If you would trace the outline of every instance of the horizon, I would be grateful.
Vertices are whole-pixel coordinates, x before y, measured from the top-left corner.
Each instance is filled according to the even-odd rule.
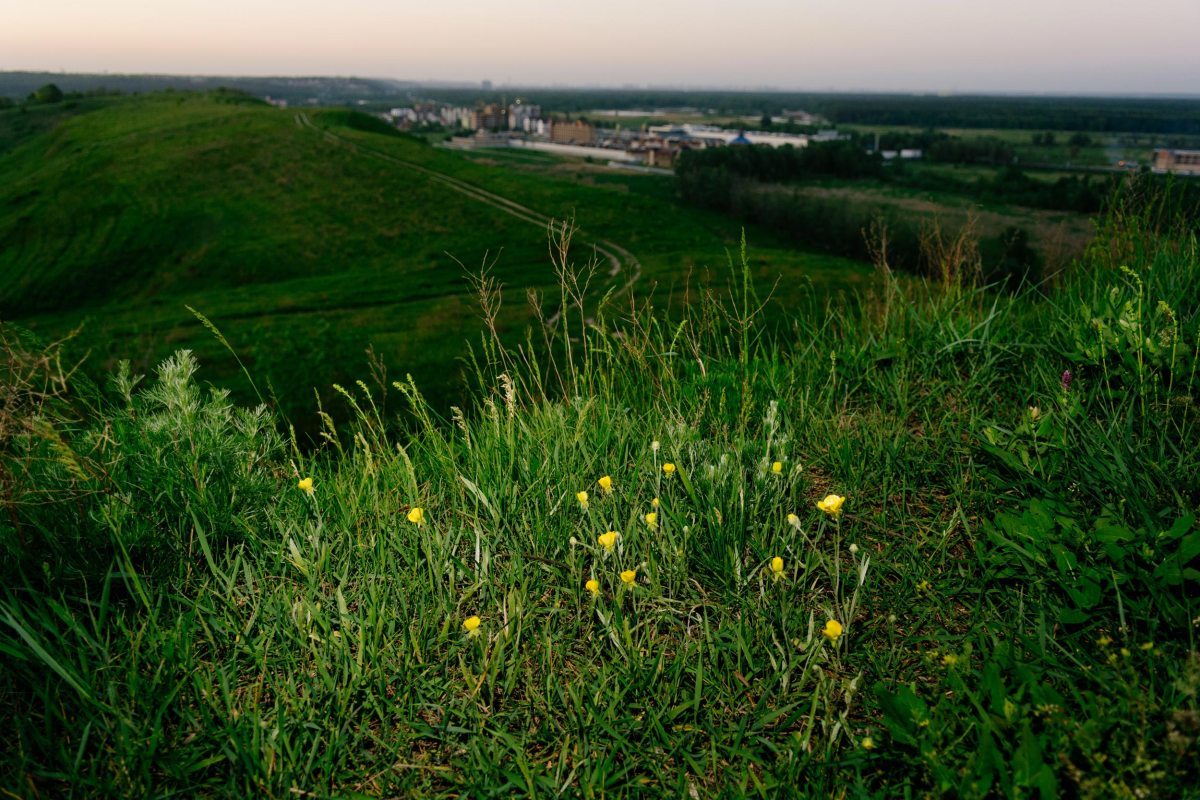
[[[485,90],[481,81],[458,80],[434,77],[420,79],[363,74],[336,74],[263,72],[259,73],[179,72],[140,72],[109,70],[89,71],[33,69],[0,69],[0,75],[29,75],[131,78],[263,80],[353,80],[390,82],[426,88],[491,91],[520,90],[540,90],[598,92],[644,91],[651,92],[707,92],[761,94],[865,95],[961,98],[970,97],[1139,99],[1163,99],[1200,100],[1200,92],[1139,91],[1121,92],[1099,91],[929,91],[859,87],[820,89],[798,86],[765,86],[722,84],[645,84],[501,83],[493,81]]]
[[[496,87],[952,95],[1137,96],[1191,97],[1200,95],[1194,76],[1200,73],[1200,57],[1189,38],[1200,25],[1200,4],[1185,0],[1146,0],[1135,14],[1078,0],[1062,0],[1051,7],[1033,0],[1015,0],[1003,7],[963,8],[946,0],[918,0],[899,11],[882,0],[864,0],[851,8],[831,8],[815,3],[750,0],[730,25],[726,4],[666,0],[649,8],[630,0],[613,0],[599,11],[555,6],[540,0],[516,0],[500,8],[479,0],[462,0],[454,15],[413,2],[351,0],[336,7],[314,0],[179,1],[167,12],[146,0],[111,0],[102,8],[80,8],[70,0],[45,0],[36,7],[0,13],[0,71],[99,74],[259,77],[357,76],[422,84],[492,85]]]

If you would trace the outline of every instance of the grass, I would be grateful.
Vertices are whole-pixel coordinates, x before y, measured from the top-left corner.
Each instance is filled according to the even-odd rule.
[[[0,111],[0,147],[10,148],[0,170],[0,316],[32,328],[49,341],[83,324],[79,345],[99,357],[90,362],[111,369],[124,357],[146,372],[178,347],[189,347],[201,357],[207,379],[229,386],[244,403],[256,399],[234,362],[187,309],[196,308],[217,322],[259,376],[265,394],[304,431],[311,433],[320,425],[308,402],[315,385],[326,404],[332,399],[331,382],[348,382],[367,367],[366,349],[395,374],[416,376],[440,409],[463,399],[461,369],[456,360],[480,326],[468,277],[485,267],[508,289],[497,323],[512,345],[546,308],[531,310],[525,293],[558,294],[545,229],[450,189],[431,176],[366,154],[369,147],[519,200],[545,217],[574,218],[588,231],[629,247],[643,266],[643,282],[662,284],[664,295],[709,266],[720,281],[740,230],[735,222],[684,208],[661,183],[599,181],[571,175],[546,175],[487,165],[401,137],[353,128],[361,115],[318,111],[313,120],[355,145],[333,144],[296,122],[296,114],[220,94],[164,93],[139,97],[84,100],[76,106]],[[765,278],[794,292],[867,280],[865,265],[787,247],[762,231],[749,230]],[[600,294],[626,281],[600,275],[591,288]]]
[[[22,144],[32,137],[50,130],[74,116],[103,108],[114,102],[111,98],[91,97],[44,105],[29,105],[0,111],[0,156]]]
[[[307,454],[276,433],[269,418],[199,391],[190,355],[177,355],[142,385],[122,371],[105,391],[61,376],[56,355],[7,332],[3,430],[5,582],[0,604],[2,723],[10,732],[0,776],[10,795],[369,796],[1064,796],[1099,797],[1195,796],[1200,658],[1197,652],[1197,422],[1200,263],[1194,238],[1122,205],[1106,220],[1085,260],[1055,285],[996,295],[946,265],[939,285],[897,283],[881,263],[881,289],[853,300],[798,302],[781,325],[763,318],[745,255],[728,289],[687,306],[656,310],[645,295],[571,304],[545,335],[553,360],[489,334],[473,348],[471,404],[441,419],[412,382],[364,379],[338,391],[351,422],[327,424],[324,450]],[[559,264],[568,296],[586,262]],[[411,426],[399,433],[385,401],[406,407]],[[846,497],[838,515],[817,508],[830,493]],[[494,309],[493,287],[483,286],[483,309]]]

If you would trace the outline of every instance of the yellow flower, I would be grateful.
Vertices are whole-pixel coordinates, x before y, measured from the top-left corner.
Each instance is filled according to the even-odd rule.
[[[843,626],[837,621],[832,619],[827,621],[821,633],[828,638],[832,642],[836,643],[837,639],[843,634]]]
[[[782,473],[783,467],[782,462],[778,461],[774,461],[771,467],[771,472],[777,475]]]
[[[420,526],[424,524],[424,510],[420,507],[414,507],[408,512],[407,517],[408,521],[416,525]]]
[[[784,562],[782,558],[778,556],[771,558],[770,566],[772,573],[777,577],[783,575],[784,566]]]
[[[1040,418],[1041,414],[1040,409],[1036,406],[1030,406],[1028,409],[1028,413],[1031,421],[1036,421]]]
[[[928,592],[932,590],[932,584],[927,580],[921,580],[917,585],[917,590],[921,592]]]
[[[957,665],[958,657],[956,654],[948,653],[943,656],[942,661],[943,665],[950,667]]]
[[[652,530],[656,530],[658,525],[657,520],[657,512],[650,512],[645,515],[645,521],[648,527]]]
[[[588,580],[585,585],[585,589],[594,596],[599,596],[600,593],[599,584],[597,580],[593,578]]]
[[[606,533],[602,534],[598,538],[598,543],[607,551],[611,551],[615,545],[615,544],[619,535],[616,531],[607,531]]]
[[[817,502],[818,509],[832,516],[836,517],[840,514],[845,498],[834,494],[829,494],[822,500]]]
[[[1112,644],[1112,640],[1108,635],[1103,635],[1097,640],[1097,644],[1102,647],[1106,647]]]
[[[636,570],[625,570],[620,573],[620,577],[623,583],[627,585],[633,585],[636,579]]]
[[[668,477],[674,474],[676,470],[675,464],[671,462],[665,462],[662,467],[663,471]]]
[[[297,487],[311,496],[314,492],[313,479],[309,476],[298,481]]]
[[[611,494],[613,482],[609,475],[604,475],[596,482],[606,495]]]
[[[875,747],[873,740],[870,736],[865,736],[860,741],[860,746],[865,750],[873,750]]]
[[[1143,643],[1139,646],[1141,650],[1145,651],[1149,651],[1154,649],[1154,641],[1148,641]]]
[[[789,513],[786,518],[789,525],[791,525],[794,527],[799,527],[800,521],[798,516],[793,513]]]
[[[462,626],[467,635],[472,637],[478,635],[481,622],[480,616],[472,616],[467,618],[463,621]]]
[[[589,494],[585,491],[579,491],[576,496],[582,510],[587,510],[588,506]]]
[[[656,497],[652,499],[651,503],[652,507],[656,509],[660,507],[660,502],[659,498]]]

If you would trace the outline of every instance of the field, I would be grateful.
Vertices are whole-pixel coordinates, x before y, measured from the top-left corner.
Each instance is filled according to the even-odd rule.
[[[201,353],[208,377],[229,383],[243,400],[253,396],[228,352],[191,316],[188,305],[216,322],[245,361],[306,430],[316,423],[310,387],[331,398],[330,383],[350,380],[369,345],[393,374],[417,376],[442,408],[462,395],[458,358],[483,329],[469,276],[485,268],[508,289],[497,323],[513,342],[537,319],[525,301],[526,291],[549,293],[539,312],[552,315],[557,291],[544,218],[573,219],[582,229],[575,257],[587,261],[589,237],[608,239],[631,253],[646,287],[659,285],[664,304],[691,279],[694,291],[706,278],[724,286],[741,231],[736,221],[685,208],[658,182],[636,176],[602,179],[569,171],[534,175],[478,163],[406,138],[348,128],[346,115],[311,112],[312,127],[297,124],[297,114],[248,103],[239,95],[160,94],[137,98],[87,100],[71,111],[46,112],[41,128],[16,127],[28,118],[25,111],[0,112],[0,130],[12,148],[0,170],[0,315],[53,338],[87,322],[79,341],[106,367],[128,358],[143,372],[179,346]],[[790,301],[810,288],[861,284],[869,272],[860,264],[783,245],[767,232],[751,230],[757,273],[767,287],[779,280],[781,300]],[[516,216],[406,165],[413,164],[514,200],[537,213],[535,219]],[[625,285],[633,273],[610,277],[606,260],[591,287],[599,293]],[[338,129],[338,141],[322,138],[321,126]]]
[[[888,217],[896,224],[916,228],[935,221],[947,231],[958,231],[970,225],[976,236],[982,239],[998,239],[1007,229],[1018,228],[1028,233],[1030,246],[1041,256],[1044,274],[1054,274],[1078,259],[1094,236],[1093,221],[1086,215],[1072,212],[1048,211],[998,203],[981,203],[957,194],[922,191],[885,184],[875,185],[869,183],[826,181],[799,187],[765,186],[762,191],[783,193],[828,205],[841,206],[849,214],[865,218],[875,215]]]
[[[1153,149],[1166,143],[1153,144],[1162,137],[1146,134],[1090,133],[1091,144],[1084,146],[1071,146],[1068,141],[1077,132],[1058,130],[1029,130],[1021,129],[948,127],[936,129],[954,137],[970,139],[994,139],[1013,146],[1022,164],[1048,164],[1079,167],[1116,167],[1122,161],[1143,165],[1150,163]],[[893,132],[919,134],[925,129],[916,126],[872,125],[845,125],[844,130],[868,137]],[[1051,134],[1055,143],[1051,145],[1032,145],[1033,136]]]
[[[1200,265],[1194,236],[1162,220],[1113,212],[1084,261],[1051,290],[996,295],[951,269],[940,284],[897,283],[884,270],[876,297],[789,308],[786,327],[766,328],[756,314],[748,265],[728,292],[665,314],[644,301],[569,308],[552,344],[564,354],[557,367],[490,338],[477,353],[470,405],[441,421],[411,383],[363,375],[337,402],[350,413],[314,454],[293,447],[267,412],[250,413],[200,391],[191,356],[173,357],[141,388],[119,372],[106,392],[60,374],[56,354],[5,331],[7,406],[1,462],[8,480],[0,539],[6,554],[0,602],[0,720],[9,732],[0,778],[11,796],[459,796],[704,797],[1193,797],[1200,778],[1200,658],[1196,650],[1200,553],[1197,418]],[[399,435],[377,404],[390,391],[417,424]]]

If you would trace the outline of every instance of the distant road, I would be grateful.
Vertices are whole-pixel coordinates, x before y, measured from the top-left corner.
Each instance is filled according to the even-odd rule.
[[[296,123],[322,135],[327,141],[345,146],[353,152],[373,157],[423,174],[465,196],[549,231],[553,223],[551,218],[501,195],[496,194],[475,185],[417,163],[377,150],[315,126],[305,113],[295,114]],[[627,249],[608,240],[584,241],[585,246],[593,249],[607,260],[610,266],[608,274],[615,279],[623,274],[627,277],[619,292],[624,292],[630,289],[641,276],[641,266],[639,260]],[[558,316],[557,312],[547,320],[553,325]]]

